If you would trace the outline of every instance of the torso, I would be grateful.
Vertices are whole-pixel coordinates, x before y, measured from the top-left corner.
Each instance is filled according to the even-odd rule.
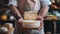
[[[25,12],[23,11],[39,11],[40,9],[40,0],[34,0],[35,2],[35,4],[32,8],[30,7],[31,8],[21,7],[24,6],[25,3],[24,2],[26,0],[18,0],[18,8],[21,14]],[[21,3],[23,2],[24,4]],[[31,5],[31,4],[30,3],[30,5]]]
[[[22,14],[26,11],[39,11],[40,9],[40,0],[33,0],[37,2],[36,3],[34,7],[33,5],[33,9],[27,8],[29,9],[31,10],[27,10],[27,9],[25,11],[25,7],[21,7],[23,6],[23,4],[21,5],[22,2],[25,4],[23,1],[26,1],[24,0],[18,0],[18,8],[21,14],[24,15]],[[15,32],[15,34],[32,34],[31,32],[33,31],[29,29],[30,30],[23,30],[21,26],[18,22],[16,22],[16,26],[14,27],[16,27]],[[37,29],[36,31],[38,31]],[[40,31],[39,30],[39,32],[40,32]],[[16,32],[17,32],[18,33],[16,33]]]

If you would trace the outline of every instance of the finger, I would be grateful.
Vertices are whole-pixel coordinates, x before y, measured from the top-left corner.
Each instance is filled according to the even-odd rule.
[[[43,26],[43,22],[41,22],[40,25],[40,26],[41,27],[37,28],[41,30]]]
[[[37,29],[40,30],[43,28],[41,27],[39,28]]]
[[[32,30],[32,28],[23,28],[23,30]]]
[[[39,16],[38,15],[37,20],[43,20],[43,18]]]
[[[42,23],[40,23],[40,27],[37,29],[41,29],[42,27]]]
[[[22,18],[21,20],[18,21],[21,22],[22,22]]]

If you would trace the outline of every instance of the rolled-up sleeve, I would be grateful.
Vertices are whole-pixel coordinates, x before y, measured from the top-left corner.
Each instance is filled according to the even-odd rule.
[[[49,0],[41,0],[42,6],[46,6],[51,5],[51,1]]]
[[[8,6],[13,5],[13,6],[17,6],[17,0],[9,0]]]

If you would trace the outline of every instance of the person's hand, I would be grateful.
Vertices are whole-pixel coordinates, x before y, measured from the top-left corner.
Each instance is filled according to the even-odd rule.
[[[22,27],[22,24],[23,18],[20,18],[17,20],[19,24],[18,23],[19,26],[17,27],[20,27],[22,31],[26,30],[26,29]]]
[[[19,18],[18,21],[18,23],[22,23],[23,19],[24,18]]]
[[[18,21],[19,24],[22,31],[28,30],[30,29],[22,27],[23,18],[19,18]]]
[[[37,28],[41,30],[44,24],[43,23],[43,18],[40,16],[39,16],[35,19],[38,20],[42,23],[40,23],[40,26],[41,27]]]

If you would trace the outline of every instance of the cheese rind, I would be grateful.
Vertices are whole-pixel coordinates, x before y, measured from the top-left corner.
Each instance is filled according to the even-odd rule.
[[[36,28],[40,27],[40,21],[36,20],[23,20],[22,25],[23,28]]]
[[[26,11],[28,12],[24,12],[24,20],[35,20],[37,17],[37,11]]]

